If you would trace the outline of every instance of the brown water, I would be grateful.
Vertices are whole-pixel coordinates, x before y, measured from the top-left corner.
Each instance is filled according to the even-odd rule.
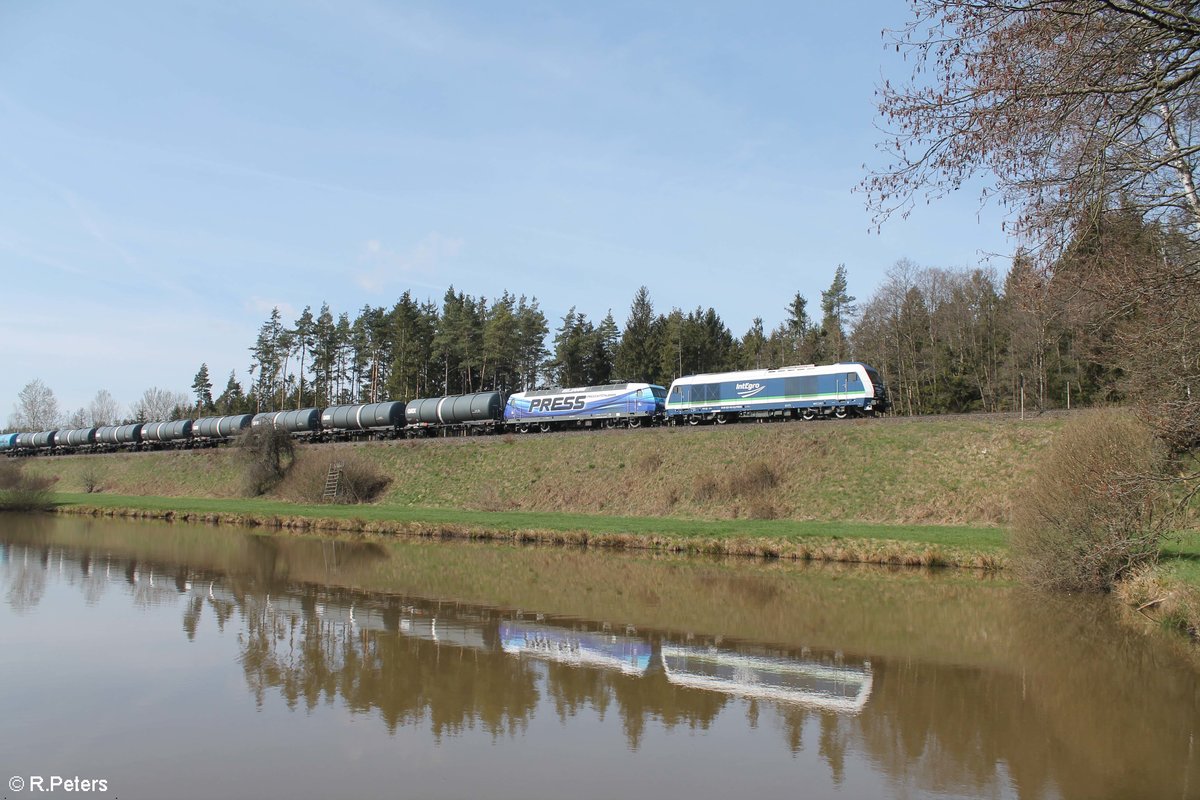
[[[867,797],[1200,798],[1200,668],[1179,643],[1123,622],[1108,601],[1036,597],[1001,583],[952,573],[935,574],[460,544],[300,539],[218,528],[6,515],[0,523],[0,778],[20,777],[23,791],[0,789],[0,797],[40,796],[29,781],[79,777],[106,781],[93,798],[592,798]]]

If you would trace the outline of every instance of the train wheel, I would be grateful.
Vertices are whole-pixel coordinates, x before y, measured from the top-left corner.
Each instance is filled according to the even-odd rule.
[[[811,421],[816,417],[815,413],[812,408],[805,408],[801,414],[802,419],[806,421]]]
[[[642,419],[638,417],[631,417],[628,421],[628,428],[637,428],[641,427],[642,423]]]
[[[688,424],[694,426],[699,425],[701,421],[700,417],[697,415],[688,415],[687,420]]]
[[[834,416],[838,419],[844,419],[848,416],[846,407],[837,407],[834,412]]]
[[[551,431],[551,424],[547,422],[540,422],[538,426],[539,431],[544,433]]]

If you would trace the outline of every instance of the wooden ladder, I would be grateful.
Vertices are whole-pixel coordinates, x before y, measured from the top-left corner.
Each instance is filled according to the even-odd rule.
[[[326,502],[332,502],[339,496],[341,479],[344,466],[343,462],[332,462],[329,467],[323,492],[322,499]]]

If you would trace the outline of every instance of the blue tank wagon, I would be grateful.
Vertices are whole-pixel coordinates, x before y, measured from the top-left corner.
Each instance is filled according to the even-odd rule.
[[[6,434],[0,434],[0,454],[11,455],[16,448],[16,442],[19,434],[15,433],[10,433]]]
[[[528,432],[535,429],[544,432],[559,428],[627,426],[633,428],[660,421],[664,418],[666,391],[664,387],[646,383],[618,383],[601,386],[547,389],[515,393],[509,397],[505,410],[505,423],[519,432]]]
[[[673,381],[666,402],[666,414],[671,423],[698,424],[704,422],[724,423],[741,419],[800,418],[810,420],[819,417],[844,418],[848,416],[875,415],[887,409],[888,400],[885,388],[877,372],[867,365],[855,362],[819,366],[810,365],[688,376]]]

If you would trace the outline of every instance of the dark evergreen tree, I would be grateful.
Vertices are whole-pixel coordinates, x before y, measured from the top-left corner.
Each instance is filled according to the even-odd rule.
[[[647,288],[643,285],[636,291],[616,354],[615,372],[619,378],[630,381],[649,381],[660,378],[662,358],[661,354],[662,344],[659,339],[653,307]]]
[[[300,408],[313,398],[305,394],[306,378],[306,363],[315,346],[316,340],[316,324],[310,306],[306,306],[300,316],[296,321],[293,333],[293,343],[299,358],[299,366],[297,379],[296,408]]]
[[[206,363],[203,363],[195,376],[191,387],[196,397],[196,414],[200,415],[212,410],[214,406],[212,392],[212,385],[209,375],[209,371]]]
[[[841,362],[847,354],[845,323],[855,314],[854,297],[848,295],[848,284],[845,264],[839,264],[835,271],[835,275],[830,287],[827,291],[822,292],[822,308],[823,314],[822,327],[825,339],[826,349],[825,356],[830,360]]]
[[[243,388],[236,378],[236,372],[231,370],[225,389],[215,402],[215,410],[222,415],[230,415],[246,413],[253,410],[252,406],[248,407],[247,399],[244,394]]]
[[[549,354],[545,346],[545,339],[549,330],[545,315],[540,309],[536,297],[528,301],[523,294],[518,301],[517,309],[519,348],[519,366],[520,372],[519,387],[527,390],[539,387],[539,378]]]

